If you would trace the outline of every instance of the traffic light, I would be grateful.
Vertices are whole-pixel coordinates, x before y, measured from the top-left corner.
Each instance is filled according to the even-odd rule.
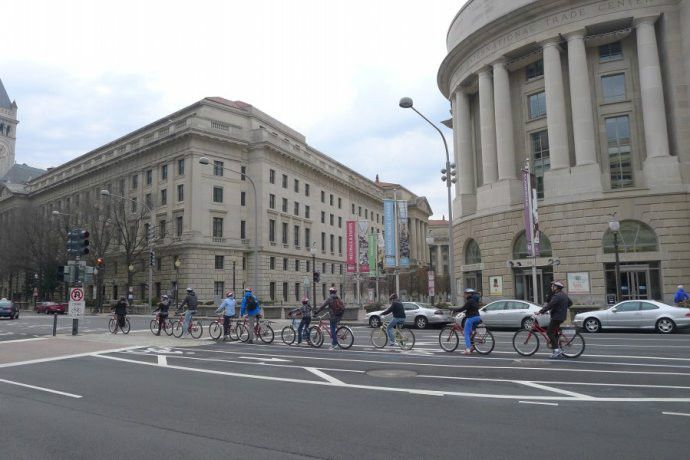
[[[155,253],[152,249],[149,254],[149,264],[152,268],[155,264]]]
[[[314,272],[313,275],[313,281],[316,283],[320,282],[320,273],[318,272]]]
[[[90,243],[88,239],[89,235],[90,235],[88,231],[81,229],[74,229],[68,232],[67,253],[71,255],[84,255],[89,253],[89,247]]]
[[[451,180],[449,181],[455,184],[457,180],[455,176],[456,176],[457,172],[456,171],[456,164],[454,163],[449,163],[448,168],[444,168],[440,171],[443,175],[441,177],[442,181]]]
[[[78,250],[77,254],[82,255],[89,254],[90,250],[89,249],[90,242],[88,238],[89,238],[90,234],[87,230],[80,230],[78,236]]]
[[[98,257],[96,260],[96,266],[101,269],[105,267],[105,262],[103,257]]]

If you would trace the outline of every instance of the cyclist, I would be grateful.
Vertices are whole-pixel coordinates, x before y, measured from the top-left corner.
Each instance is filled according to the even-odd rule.
[[[302,304],[299,310],[302,316],[297,332],[297,340],[298,345],[301,344],[302,340],[308,338],[308,333],[309,325],[311,321],[312,307],[309,303],[309,299],[305,297],[301,300]]]
[[[318,315],[323,309],[328,308],[329,312],[329,317],[330,329],[332,340],[332,345],[330,349],[333,350],[339,348],[337,340],[337,336],[336,332],[338,325],[342,318],[344,311],[339,312],[339,314],[335,311],[336,309],[335,304],[338,297],[336,288],[332,286],[329,290],[329,296],[322,305],[322,306],[313,313],[314,316]]]
[[[382,317],[391,313],[393,314],[393,317],[388,324],[387,329],[387,333],[389,341],[389,346],[397,346],[393,332],[393,328],[400,324],[404,323],[406,317],[403,304],[399,301],[396,293],[392,293],[389,297],[391,304],[387,309],[381,312],[380,316]]]
[[[464,291],[466,301],[462,308],[453,311],[456,313],[465,312],[465,316],[464,337],[466,346],[463,354],[470,354],[472,351],[471,335],[472,331],[481,320],[478,309],[479,307],[477,299],[478,297],[477,292],[471,288],[466,288]]]
[[[227,340],[229,332],[230,319],[235,316],[236,301],[234,297],[234,293],[232,291],[228,291],[224,300],[214,313],[218,314],[223,312],[223,320],[224,340]]]
[[[547,335],[549,338],[553,351],[550,359],[559,359],[563,357],[562,352],[558,344],[558,331],[562,322],[566,320],[568,308],[573,303],[563,291],[564,286],[562,282],[556,280],[551,283],[551,290],[552,294],[551,299],[537,314],[543,314],[549,311],[551,316],[549,325],[547,329]]]
[[[152,312],[154,313],[158,312],[158,330],[156,334],[158,337],[161,333],[161,329],[164,325],[169,313],[169,309],[171,302],[168,295],[163,295],[161,301],[158,305],[158,308]]]
[[[241,309],[240,316],[244,317],[245,313],[248,318],[247,328],[249,336],[247,343],[253,343],[254,335],[254,328],[260,316],[260,305],[258,300],[253,293],[251,288],[247,287],[245,291],[241,304]]]
[[[127,314],[127,308],[128,304],[124,296],[121,296],[115,307],[111,308],[113,309],[116,316],[117,322],[114,333],[117,333],[118,327],[121,329],[125,327],[125,318]]]
[[[196,314],[198,302],[197,296],[191,287],[186,288],[186,296],[182,303],[179,307],[178,311],[182,310],[187,305],[187,311],[186,309],[183,325],[183,336],[187,334],[190,324],[192,315]]]

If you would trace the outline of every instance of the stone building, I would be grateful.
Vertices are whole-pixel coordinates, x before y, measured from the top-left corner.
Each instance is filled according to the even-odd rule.
[[[602,304],[615,298],[616,288],[614,235],[608,225],[612,218],[619,222],[620,290],[623,299],[648,298],[670,301],[677,284],[690,283],[690,127],[689,98],[690,68],[690,0],[468,0],[453,20],[447,36],[448,53],[437,74],[440,91],[451,101],[455,154],[459,177],[454,204],[454,234],[458,272],[454,273],[459,289],[480,277],[483,285],[503,286],[500,296],[542,301],[542,291],[536,300],[532,287],[532,263],[536,264],[539,290],[544,291],[552,279],[564,280],[576,302],[583,304]],[[542,254],[534,260],[527,251],[520,175],[527,158],[535,178]]]

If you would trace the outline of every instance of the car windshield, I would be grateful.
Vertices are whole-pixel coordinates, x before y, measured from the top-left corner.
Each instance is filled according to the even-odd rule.
[[[9,307],[11,306],[11,302],[7,300],[0,300],[0,308],[5,307]]]

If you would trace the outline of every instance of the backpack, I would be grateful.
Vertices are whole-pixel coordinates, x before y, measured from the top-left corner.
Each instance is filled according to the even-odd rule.
[[[257,306],[257,302],[254,296],[252,295],[253,296],[249,296],[246,301],[246,307],[247,311],[252,310],[254,310]]]
[[[334,315],[339,316],[340,316],[344,313],[345,309],[344,303],[343,302],[339,297],[335,297],[332,301],[330,307],[330,308]]]

